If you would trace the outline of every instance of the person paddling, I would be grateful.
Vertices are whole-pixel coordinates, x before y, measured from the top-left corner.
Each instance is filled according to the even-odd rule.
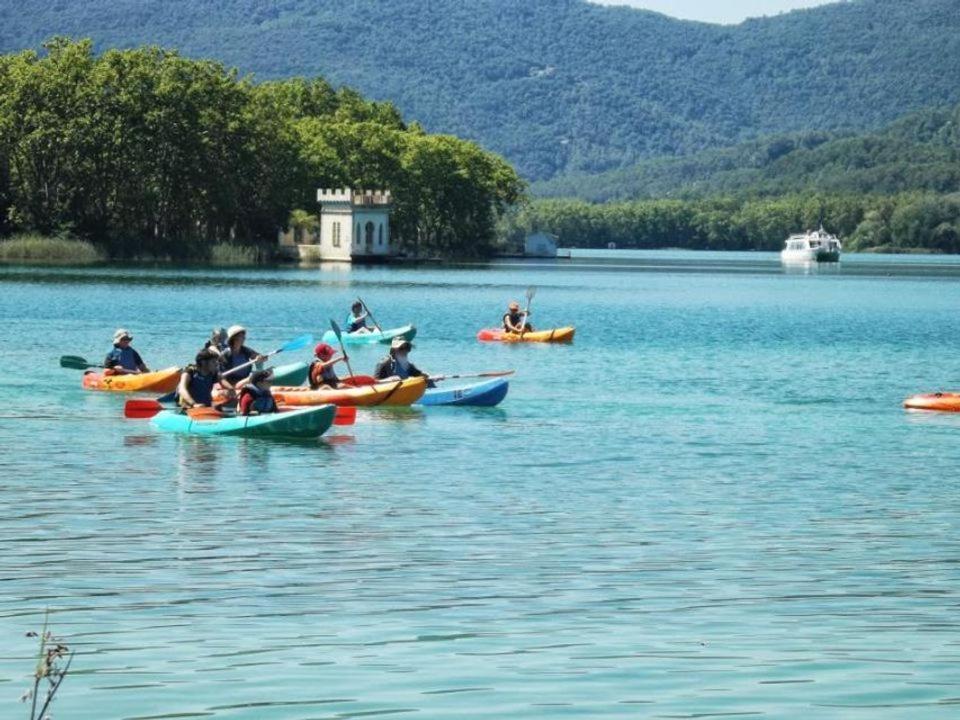
[[[113,347],[106,356],[103,364],[107,375],[148,373],[149,369],[145,364],[137,351],[130,346],[133,337],[126,329],[117,329],[114,335]]]
[[[240,325],[230,326],[227,332],[227,347],[220,355],[220,370],[223,375],[221,379],[221,384],[227,391],[238,389],[251,374],[252,367],[248,366],[233,373],[228,373],[232,369],[251,362],[262,362],[266,358],[255,350],[245,345],[246,337],[246,329]]]
[[[213,406],[213,389],[219,378],[218,368],[220,356],[216,351],[208,348],[199,352],[195,358],[195,364],[186,367],[181,375],[177,391],[177,404],[186,409],[198,406]]]
[[[534,329],[532,325],[526,321],[530,313],[521,311],[518,301],[510,301],[507,313],[505,313],[502,320],[504,330],[509,333],[520,334],[526,332],[532,332]]]
[[[392,340],[389,353],[376,367],[374,374],[378,380],[406,379],[412,377],[429,377],[416,366],[409,360],[409,353],[413,345],[407,340],[401,337],[397,337]],[[432,381],[427,384],[433,388]]]
[[[272,370],[258,370],[251,375],[249,381],[241,388],[238,406],[240,414],[245,416],[278,412],[278,408],[271,391],[272,377]]]
[[[352,334],[362,334],[372,332],[372,329],[367,326],[366,321],[369,315],[365,310],[362,302],[356,300],[351,307],[351,312],[346,321],[346,332]]]
[[[334,367],[336,363],[348,360],[347,355],[336,355],[333,347],[326,343],[319,343],[315,348],[315,355],[317,359],[311,363],[308,376],[311,389],[317,390],[323,388],[336,389],[340,383]]]

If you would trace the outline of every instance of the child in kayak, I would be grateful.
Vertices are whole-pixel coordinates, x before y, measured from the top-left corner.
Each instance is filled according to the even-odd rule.
[[[105,375],[134,374],[146,373],[150,370],[145,364],[137,351],[130,346],[133,336],[124,329],[119,329],[114,333],[113,348],[106,356],[103,364],[106,369]]]
[[[404,379],[412,377],[429,377],[409,361],[408,355],[413,346],[409,341],[401,337],[397,337],[392,340],[389,353],[376,367],[374,374],[378,381]],[[428,387],[435,387],[433,381],[428,381]]]
[[[278,408],[271,391],[272,377],[272,370],[258,370],[251,375],[249,381],[241,388],[238,409],[242,416],[265,414],[278,412]]]
[[[373,332],[366,324],[368,313],[364,311],[363,304],[359,301],[355,301],[351,307],[351,314],[347,317],[346,324],[346,332],[351,334],[355,333],[360,334]]]
[[[246,332],[244,327],[236,325],[230,327],[227,332],[227,347],[220,355],[221,385],[229,391],[238,389],[251,374],[253,366],[247,365],[251,361],[259,363],[267,359],[253,349],[245,346]],[[248,366],[242,369],[232,373],[228,371],[243,365]]]
[[[503,317],[502,321],[504,330],[509,333],[519,334],[534,331],[533,326],[525,320],[529,317],[530,312],[522,313],[518,301],[511,301],[508,307],[508,311]]]
[[[213,389],[219,378],[218,368],[220,355],[215,351],[209,348],[200,351],[195,358],[195,364],[186,367],[181,375],[177,391],[177,401],[180,406],[187,409],[198,406],[213,406]]]
[[[310,387],[315,390],[323,388],[336,389],[340,383],[334,367],[336,363],[348,360],[346,355],[336,356],[334,348],[325,343],[319,343],[315,348],[315,355],[318,359],[311,363],[308,376]]]

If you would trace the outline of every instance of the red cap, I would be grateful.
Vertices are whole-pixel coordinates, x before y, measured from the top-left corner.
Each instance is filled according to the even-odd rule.
[[[335,351],[333,347],[326,343],[321,342],[315,346],[315,354],[318,358],[325,359],[332,357]]]

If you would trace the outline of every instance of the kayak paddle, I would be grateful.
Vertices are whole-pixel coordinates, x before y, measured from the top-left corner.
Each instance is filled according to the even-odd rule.
[[[60,366],[64,368],[82,370],[93,368],[104,368],[104,365],[89,363],[84,357],[70,355],[60,356]]]
[[[331,318],[330,323],[340,345],[343,356],[352,380],[354,376],[343,342],[341,329],[337,323]]]
[[[290,351],[302,349],[313,343],[313,336],[309,334],[304,334],[289,341],[277,349],[268,353],[258,360],[253,360],[235,367],[221,374],[222,378],[233,374],[240,370],[244,369],[275,355],[285,351]]]
[[[357,300],[359,301],[367,314],[370,318],[377,330],[382,333],[383,332],[381,326],[377,322],[371,312],[369,308],[362,299],[358,296]]]
[[[131,419],[146,419],[154,416],[163,410],[172,408],[165,407],[155,400],[147,399],[131,399],[126,402],[124,408],[124,417]],[[335,414],[334,425],[350,425],[355,422],[356,414],[356,407],[350,406],[338,407]],[[200,419],[215,419],[226,416],[216,409],[204,406],[199,406],[188,410],[188,414],[191,418]]]
[[[521,322],[521,329],[520,336],[522,339],[525,330],[532,300],[536,292],[536,286],[529,286],[526,292],[526,306],[523,312],[523,316]]]

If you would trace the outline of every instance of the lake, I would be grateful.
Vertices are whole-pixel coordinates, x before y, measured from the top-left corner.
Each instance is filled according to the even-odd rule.
[[[960,703],[960,487],[960,416],[907,414],[900,404],[912,392],[960,388],[960,257],[849,256],[838,267],[783,269],[774,253],[574,252],[572,259],[439,267],[213,269],[0,267],[4,409],[0,413],[0,632],[0,717],[26,716],[17,701],[33,669],[35,644],[23,634],[40,628],[47,607],[53,627],[78,653],[53,709],[55,718],[187,718],[295,720],[401,715],[430,719],[767,716],[773,718],[951,718]],[[309,443],[158,435],[145,422],[122,419],[122,398],[80,390],[80,373],[57,367],[61,353],[102,360],[116,327],[128,328],[146,362],[157,369],[189,360],[215,325],[245,324],[250,345],[264,352],[303,332],[321,335],[360,294],[384,326],[418,324],[414,363],[433,373],[516,368],[509,395],[499,408],[360,410],[357,422]],[[537,326],[577,325],[572,346],[480,344],[474,337],[532,284],[537,287],[531,320]],[[371,372],[383,348],[358,348],[350,354],[356,372]]]

